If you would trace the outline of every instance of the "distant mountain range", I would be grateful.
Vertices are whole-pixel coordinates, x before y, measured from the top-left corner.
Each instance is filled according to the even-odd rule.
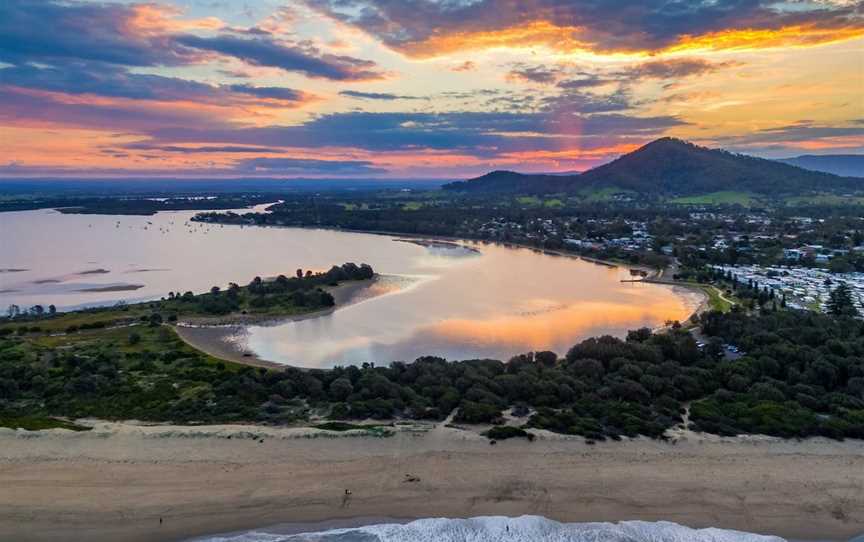
[[[790,165],[810,170],[823,172],[841,176],[855,177],[864,178],[864,155],[804,155],[800,156],[777,160]]]
[[[442,189],[470,193],[531,194],[576,193],[587,189],[616,188],[644,194],[686,195],[701,194],[723,191],[738,191],[772,195],[819,191],[847,190],[864,187],[861,179],[808,170],[781,162],[706,148],[673,138],[661,138],[613,161],[580,174],[564,175],[534,174],[522,174],[510,171],[495,171],[473,179],[445,184]]]

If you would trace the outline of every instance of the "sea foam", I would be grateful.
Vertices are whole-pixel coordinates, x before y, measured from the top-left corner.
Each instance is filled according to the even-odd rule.
[[[266,530],[258,530],[240,534],[211,537],[197,540],[211,542],[755,542],[787,542],[782,538],[714,528],[696,529],[669,522],[626,521],[618,523],[562,523],[538,516],[505,517],[490,516],[465,519],[434,518],[417,520],[404,524],[390,523],[295,534],[280,534]]]

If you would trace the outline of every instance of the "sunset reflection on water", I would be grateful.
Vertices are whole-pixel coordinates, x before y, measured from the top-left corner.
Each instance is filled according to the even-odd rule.
[[[660,285],[620,282],[631,277],[627,268],[605,266],[534,250],[493,245],[470,244],[480,251],[468,258],[463,251],[449,255],[437,248],[432,262],[428,253],[410,259],[411,272],[397,292],[387,285],[390,293],[344,308],[322,318],[249,328],[247,347],[264,359],[290,364],[321,367],[367,362],[411,361],[422,355],[435,355],[452,359],[485,358],[506,359],[516,354],[533,350],[553,350],[563,355],[573,344],[588,336],[610,334],[623,337],[628,330],[646,326],[655,328],[670,320],[684,320],[695,310],[699,296]]]

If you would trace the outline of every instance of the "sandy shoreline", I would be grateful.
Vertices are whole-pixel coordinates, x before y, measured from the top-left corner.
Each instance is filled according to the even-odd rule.
[[[186,319],[173,327],[178,336],[190,346],[219,359],[255,366],[284,369],[286,365],[259,358],[255,353],[244,348],[241,340],[236,339],[244,334],[247,325],[293,322],[321,317],[376,295],[366,295],[382,277],[377,276],[368,280],[348,281],[325,289],[333,295],[336,304],[334,307],[292,316],[277,317],[254,315],[230,315],[226,317]]]
[[[815,439],[799,442],[762,437],[724,438],[681,433],[676,445],[646,440],[586,445],[582,439],[542,433],[536,441],[504,441],[492,446],[476,433],[437,425],[416,426],[387,438],[360,436],[317,436],[319,430],[238,426],[177,427],[100,424],[92,432],[74,433],[60,430],[32,433],[0,429],[0,540],[33,541],[53,540],[128,541],[179,540],[194,536],[248,529],[287,522],[306,522],[363,517],[458,517],[535,514],[562,521],[668,520],[694,527],[712,526],[802,539],[845,540],[864,531],[864,443]],[[420,477],[419,483],[405,483],[407,473]],[[346,501],[344,489],[353,491]]]

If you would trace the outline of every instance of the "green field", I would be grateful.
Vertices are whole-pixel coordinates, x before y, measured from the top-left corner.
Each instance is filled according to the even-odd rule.
[[[749,207],[757,201],[757,197],[753,194],[744,192],[728,191],[721,191],[695,196],[681,197],[673,199],[669,202],[676,204],[687,205],[740,205],[745,207]]]
[[[617,196],[630,196],[636,194],[634,191],[615,187],[608,187],[604,188],[587,188],[579,191],[578,194],[583,201],[590,202],[598,202],[609,201],[613,199]]]
[[[531,207],[559,208],[564,206],[564,201],[557,197],[553,197],[542,199],[535,196],[522,196],[516,198],[516,202],[522,206]]]

